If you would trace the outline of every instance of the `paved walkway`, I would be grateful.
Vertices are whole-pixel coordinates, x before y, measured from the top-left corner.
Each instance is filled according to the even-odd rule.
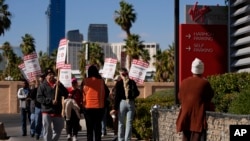
[[[21,129],[21,121],[20,114],[0,114],[0,122],[3,122],[5,127],[6,133],[7,131],[7,136],[9,136],[9,139],[6,140],[10,141],[34,141],[35,139],[36,138],[31,138],[29,135],[24,137],[22,136]],[[82,131],[79,132],[78,139],[80,141],[86,141],[86,131],[85,120],[83,119],[81,119],[80,123],[82,127]],[[107,135],[102,138],[102,141],[112,141],[113,137],[113,132],[110,130],[109,129]],[[66,136],[66,132],[64,128],[61,135],[59,141],[67,141]],[[29,125],[26,127],[29,128]],[[26,133],[29,133],[29,129],[28,132]],[[39,139],[42,140],[44,139]]]

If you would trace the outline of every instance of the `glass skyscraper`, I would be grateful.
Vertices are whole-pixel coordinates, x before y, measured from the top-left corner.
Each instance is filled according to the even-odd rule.
[[[108,29],[107,24],[90,24],[88,30],[88,41],[91,42],[99,42],[108,43]]]
[[[66,4],[65,0],[50,0],[50,3],[46,12],[46,13],[48,20],[48,40],[47,53],[50,54],[58,48],[59,42],[62,38],[65,38],[65,10]]]

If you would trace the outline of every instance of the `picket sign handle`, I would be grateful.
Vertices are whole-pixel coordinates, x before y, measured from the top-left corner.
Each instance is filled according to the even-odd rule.
[[[60,70],[58,69],[57,75],[58,74],[56,83],[57,83],[56,85],[55,98],[54,100],[57,100],[58,94],[58,88],[59,82],[58,84],[59,79],[60,75]]]

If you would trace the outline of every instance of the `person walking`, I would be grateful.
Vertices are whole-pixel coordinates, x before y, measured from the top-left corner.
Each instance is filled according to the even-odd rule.
[[[22,80],[22,87],[18,89],[17,96],[19,100],[19,105],[21,114],[22,128],[22,136],[27,136],[27,118],[30,123],[30,91],[29,84],[27,80]]]
[[[67,98],[68,96],[68,92],[64,85],[58,81],[55,80],[55,74],[53,70],[54,69],[48,68],[45,71],[45,80],[40,85],[38,88],[37,97],[37,101],[42,104],[41,105],[42,116],[43,130],[43,137],[45,141],[56,141],[60,138],[61,132],[64,126],[64,120],[62,116],[62,97]]]
[[[110,112],[110,116],[112,117],[113,123],[114,136],[115,136],[113,140],[111,141],[117,141],[118,137],[117,138],[118,128],[118,113],[116,112]],[[116,91],[115,86],[114,86],[111,90],[110,93],[110,101],[112,110],[110,111],[114,110],[115,92]],[[114,79],[114,85],[117,85],[116,84],[117,82],[121,80],[121,78],[118,74]]]
[[[135,112],[135,98],[137,98],[138,97],[140,93],[138,89],[135,81],[129,78],[128,72],[126,68],[121,68],[120,72],[121,80],[116,83],[115,88],[116,89],[115,94],[115,100],[114,111],[113,109],[110,113],[112,114],[118,112],[118,140],[121,141],[131,141],[132,133],[132,123],[134,118]],[[125,126],[125,122],[126,120],[126,124]]]
[[[80,128],[80,108],[83,107],[83,96],[79,88],[78,87],[78,83],[76,78],[72,78],[71,83],[72,83],[72,87],[68,88],[69,95],[67,99],[65,99],[64,104],[63,108],[64,107],[65,109],[63,110],[65,114],[66,124],[66,129],[67,137],[68,141],[71,141],[71,138],[73,141],[77,141],[77,138],[78,132]]]
[[[214,95],[213,89],[212,89],[210,84],[207,80],[202,77],[202,75],[204,71],[204,64],[201,59],[195,58],[192,63],[191,67],[191,71],[193,75],[187,78],[182,81],[179,89],[178,98],[181,105],[180,111],[176,122],[176,126],[177,132],[182,132],[183,136],[182,141],[199,141],[201,138],[202,133],[207,127],[206,116],[206,112],[205,112],[210,105],[212,99]]]
[[[101,121],[104,114],[104,110],[105,102],[108,97],[109,93],[109,91],[105,83],[100,75],[96,66],[92,65],[91,65],[88,70],[88,77],[84,80],[83,84],[84,104],[84,115],[86,123],[87,131],[87,141],[101,141]]]
[[[39,139],[41,135],[42,129],[42,121],[41,104],[36,100],[37,94],[37,90],[40,84],[44,79],[44,75],[43,74],[38,77],[40,78],[38,78],[32,82],[30,96],[31,100],[30,107],[31,115],[30,119],[31,119],[30,129],[31,137],[32,137],[36,136],[36,140],[40,140]]]

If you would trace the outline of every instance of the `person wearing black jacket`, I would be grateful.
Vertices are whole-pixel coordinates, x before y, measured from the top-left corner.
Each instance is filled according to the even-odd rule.
[[[31,119],[30,128],[31,137],[34,137],[36,134],[36,140],[39,140],[42,130],[42,121],[41,104],[36,100],[37,94],[37,90],[41,82],[43,82],[44,78],[44,74],[42,74],[41,76],[40,74],[38,81],[37,79],[32,82],[30,94],[31,101],[30,106],[31,117],[29,118]]]
[[[42,116],[43,128],[43,132],[44,140],[47,141],[56,141],[60,138],[61,132],[64,126],[64,120],[62,116],[62,97],[67,98],[68,94],[68,92],[64,85],[58,81],[56,81],[54,77],[55,73],[54,73],[53,69],[49,68],[45,70],[45,80],[41,84],[38,89],[37,96],[37,101],[42,104],[41,105]],[[52,122],[53,126],[51,124]]]
[[[114,109],[109,113],[112,114],[118,112],[118,140],[121,141],[129,141],[131,140],[132,132],[132,123],[134,118],[135,112],[135,98],[139,96],[139,94],[140,94],[135,81],[129,78],[128,72],[126,68],[122,68],[120,71],[121,80],[116,83],[115,88],[116,89],[115,94]],[[126,120],[126,124],[125,126],[125,122]]]

